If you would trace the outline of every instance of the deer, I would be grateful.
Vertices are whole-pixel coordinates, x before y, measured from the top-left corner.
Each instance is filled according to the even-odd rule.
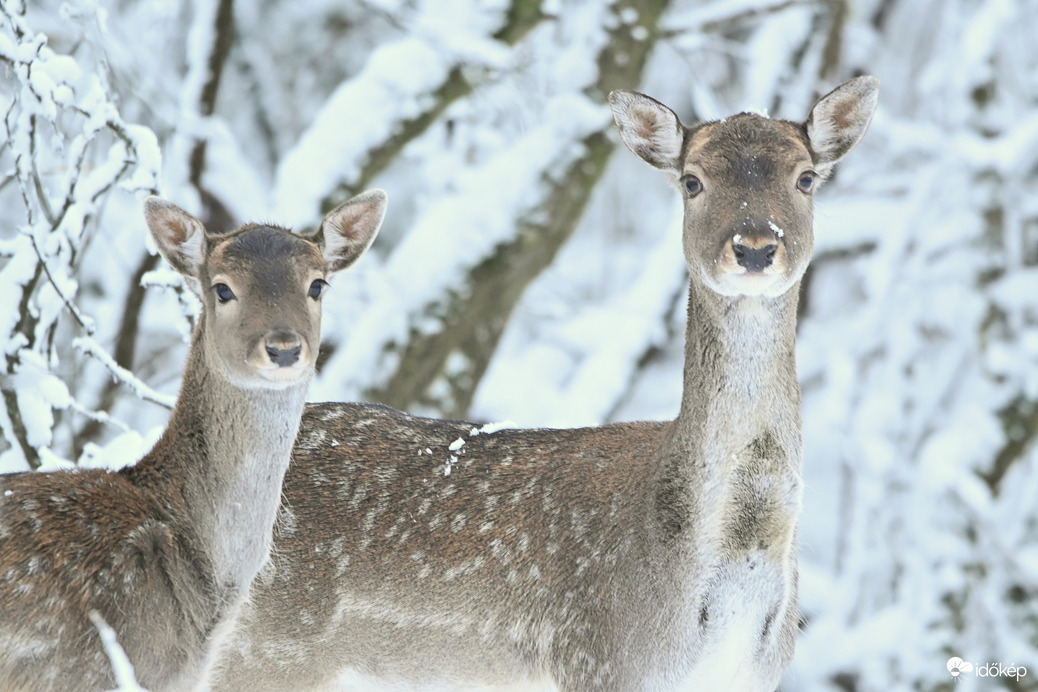
[[[801,506],[801,412],[794,353],[798,290],[813,249],[813,196],[818,187],[865,134],[877,104],[878,80],[861,75],[817,100],[805,122],[780,121],[749,112],[686,127],[671,109],[644,94],[619,89],[608,96],[621,139],[632,152],[667,175],[684,198],[683,249],[690,276],[683,393],[678,416],[670,422],[627,422],[577,429],[518,429],[415,417],[371,403],[325,403],[306,406],[287,479],[270,561],[259,574],[234,630],[224,642],[209,682],[213,692],[322,689],[474,689],[774,691],[792,657],[798,631],[796,529]]]
[[[303,236],[274,225],[248,224],[224,234],[210,234],[199,220],[168,201],[153,196],[144,201],[144,215],[158,250],[202,303],[193,331],[178,396],[162,436],[140,460],[117,471],[85,469],[0,475],[0,688],[6,692],[108,690],[116,680],[95,622],[106,623],[115,633],[141,684],[153,692],[196,689],[204,678],[217,642],[228,632],[256,574],[268,558],[280,495],[319,349],[322,298],[331,275],[355,262],[372,242],[385,214],[386,194],[372,189],[330,211],[315,232]]]

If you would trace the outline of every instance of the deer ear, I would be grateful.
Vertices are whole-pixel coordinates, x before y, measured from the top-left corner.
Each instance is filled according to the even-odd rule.
[[[682,149],[684,144],[685,128],[672,110],[656,100],[637,92],[625,90],[611,91],[608,98],[621,138],[630,150],[651,165],[665,171],[680,174]]]
[[[202,223],[196,218],[176,205],[152,195],[144,201],[144,214],[150,231],[160,253],[173,268],[182,275],[197,279],[205,251],[206,233]]]
[[[844,83],[819,100],[813,108],[805,124],[811,149],[820,173],[827,173],[829,168],[855,147],[867,131],[878,100],[879,80],[871,76],[860,76]]]
[[[373,189],[360,194],[341,205],[326,215],[313,237],[320,247],[331,272],[335,272],[350,266],[369,248],[380,228],[387,208],[387,195],[383,190]]]

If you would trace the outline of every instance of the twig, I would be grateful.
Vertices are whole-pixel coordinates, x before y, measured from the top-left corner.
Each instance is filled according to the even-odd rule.
[[[90,356],[97,358],[109,371],[116,378],[133,389],[138,397],[145,401],[151,402],[169,409],[173,408],[175,401],[175,397],[158,393],[128,370],[118,365],[106,351],[89,336],[73,339],[72,346]]]
[[[87,418],[100,424],[109,424],[123,432],[132,432],[131,428],[120,420],[114,418],[104,411],[93,411],[83,405],[73,397],[68,407]]]
[[[82,314],[76,306],[65,295],[54,279],[49,267],[41,252],[34,236],[30,233],[26,233],[31,242],[40,266],[46,275],[48,280],[73,316],[88,335],[92,335],[95,329],[92,319]]]
[[[88,615],[91,621],[97,629],[111,663],[118,688],[111,692],[147,692],[136,680],[134,668],[125,652],[119,644],[114,630],[110,627],[96,610],[91,610]]]

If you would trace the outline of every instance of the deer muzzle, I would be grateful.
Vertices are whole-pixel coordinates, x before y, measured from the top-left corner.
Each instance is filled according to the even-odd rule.
[[[289,382],[298,379],[307,369],[310,364],[310,354],[306,341],[293,329],[275,329],[268,333],[259,343],[256,355],[260,374],[267,379],[280,382]]]

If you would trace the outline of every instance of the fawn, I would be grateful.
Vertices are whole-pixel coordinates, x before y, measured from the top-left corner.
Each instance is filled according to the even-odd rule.
[[[194,689],[204,677],[215,643],[233,620],[258,570],[267,558],[281,490],[318,351],[322,295],[329,275],[353,263],[370,245],[382,221],[387,199],[380,189],[356,197],[328,214],[315,234],[303,237],[274,226],[251,224],[225,234],[209,234],[198,220],[171,203],[152,197],[143,204],[148,225],[161,254],[182,275],[203,304],[193,333],[179,394],[164,435],[141,461],[118,471],[86,470],[0,475],[0,690],[109,690],[115,681],[102,642],[90,619],[98,615],[113,628],[144,686],[155,692]]]
[[[803,124],[746,113],[686,128],[669,108],[642,94],[618,90],[609,96],[621,138],[634,153],[672,178],[684,199],[683,245],[690,276],[683,400],[676,421],[615,424],[583,429],[494,430],[465,423],[416,418],[376,405],[326,404],[307,406],[285,484],[285,499],[275,531],[273,559],[262,571],[213,672],[212,690],[487,688],[585,690],[775,690],[792,656],[798,629],[796,527],[801,501],[801,419],[794,349],[798,288],[813,248],[813,193],[835,165],[865,134],[876,106],[879,82],[868,76],[850,80],[818,101]]]

